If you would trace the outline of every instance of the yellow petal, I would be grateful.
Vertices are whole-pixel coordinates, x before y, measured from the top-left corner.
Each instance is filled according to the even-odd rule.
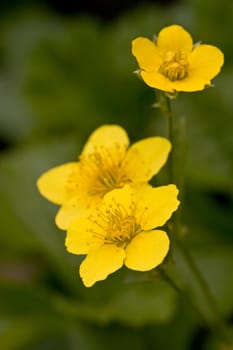
[[[224,56],[222,52],[217,47],[209,45],[199,45],[194,49],[189,58],[190,67],[189,72],[190,77],[195,76],[206,79],[207,85],[213,77],[214,78],[219,72],[224,62]]]
[[[158,230],[152,230],[143,232],[135,236],[127,247],[126,252],[125,264],[128,268],[139,271],[147,271],[152,269],[159,265],[163,261],[167,254],[169,249],[169,239],[165,231]]]
[[[132,41],[132,52],[133,54],[136,58],[139,65],[142,70],[151,71],[157,70],[159,67],[162,61],[160,56],[159,55],[158,50],[155,44],[150,40],[146,38],[140,37]]]
[[[129,139],[127,134],[125,130],[121,127],[117,125],[105,125],[98,128],[92,133],[87,141],[86,145],[84,147],[82,154],[85,154],[90,153],[96,150],[96,146],[99,149],[104,146],[106,148],[112,148],[119,147],[123,149],[127,149],[129,143]]]
[[[174,185],[168,185],[155,188],[149,187],[144,186],[142,190],[137,190],[136,196],[137,210],[135,214],[138,224],[140,224],[143,230],[147,230],[164,225],[171,216],[174,211],[178,208],[179,202],[177,199],[178,191],[177,187]]]
[[[106,279],[108,275],[114,272],[122,267],[124,258],[125,257],[125,253],[124,249],[116,247],[115,245],[105,244],[88,254],[80,266],[80,275],[82,279],[85,286],[90,287],[94,285],[98,281]]]
[[[142,71],[141,72],[141,76],[145,83],[149,86],[157,89],[163,91],[170,92],[174,92],[175,89],[174,82],[171,81],[163,75],[157,71],[152,72]]]
[[[102,245],[104,241],[105,233],[94,223],[87,218],[79,218],[72,221],[68,228],[65,243],[68,252],[75,254],[88,254],[92,250],[96,249]]]
[[[132,200],[134,197],[134,190],[128,185],[126,185],[122,188],[113,190],[105,195],[100,207],[100,210],[104,212],[104,211],[109,209],[110,207],[112,212],[118,209],[119,207],[119,203],[122,209],[123,208],[128,212],[130,212],[130,208],[132,204]]]
[[[205,78],[195,75],[193,70],[193,72],[188,72],[188,76],[185,78],[181,80],[171,81],[167,78],[161,74],[157,72],[147,73],[149,72],[141,72],[141,76],[145,83],[149,86],[160,90],[163,91],[169,92],[182,91],[190,92],[195,91],[199,91],[204,89],[206,85],[207,85],[211,82]]]
[[[157,40],[157,44],[158,48],[161,52],[162,53],[182,51],[191,52],[193,45],[192,37],[190,35],[182,26],[178,25],[172,25],[162,29],[159,33]]]
[[[72,173],[78,169],[78,162],[71,162],[51,169],[40,176],[37,182],[37,184],[39,191],[44,197],[53,202],[57,204],[62,204],[70,198],[73,195],[67,191],[67,183],[69,178]]]
[[[193,75],[195,74],[190,74],[185,78],[181,80],[173,81],[171,81],[162,75],[158,73],[152,73],[142,72],[141,74],[142,78],[147,85],[154,88],[158,89],[162,91],[171,92],[181,91],[188,92],[200,91],[204,89],[206,86],[210,84],[210,80]]]
[[[96,197],[91,197],[87,195],[83,196],[75,197],[65,203],[59,210],[55,218],[56,225],[62,230],[66,230],[71,222],[76,218],[88,216],[95,206],[101,200]]]
[[[166,138],[160,137],[151,137],[135,143],[129,149],[127,153],[126,158],[122,167],[127,177],[133,182],[145,182],[151,179],[153,175],[159,172],[159,171],[166,161],[171,148],[171,144]]]
[[[194,75],[196,74],[190,74],[189,72],[189,74],[185,79],[172,82],[172,91],[180,91],[189,92],[200,91],[204,89],[210,82],[210,81],[206,79],[199,76]]]

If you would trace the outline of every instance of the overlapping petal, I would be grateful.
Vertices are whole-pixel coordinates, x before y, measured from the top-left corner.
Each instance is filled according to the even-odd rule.
[[[177,187],[174,185],[168,185],[155,188],[145,187],[140,191],[136,194],[137,209],[135,215],[138,219],[138,221],[143,230],[149,230],[156,227],[159,227],[165,224],[167,220],[171,217],[172,213],[178,208],[179,204],[179,200],[177,199],[178,191]]]
[[[80,266],[80,275],[82,279],[85,286],[90,287],[94,285],[98,281],[106,279],[108,275],[114,272],[122,267],[125,256],[125,252],[123,248],[119,248],[114,245],[106,244],[93,251],[89,254],[87,256],[83,261]]]
[[[160,137],[152,137],[137,142],[132,145],[129,149],[122,167],[130,180],[135,183],[140,182],[146,182],[150,180],[155,174],[157,174],[166,161],[171,148],[171,144],[167,139]]]
[[[48,171],[41,175],[37,182],[37,186],[41,194],[46,198],[56,204],[62,204],[73,196],[71,192],[67,191],[67,184],[69,183],[69,179],[72,173],[78,171],[77,162],[70,162],[54,168]]]
[[[125,264],[128,268],[139,271],[147,271],[152,269],[159,265],[163,261],[167,254],[169,249],[169,239],[165,231],[157,230],[152,230],[150,231],[145,231],[135,236],[127,247],[126,250]]]
[[[77,217],[82,217],[86,216],[94,209],[96,205],[100,202],[101,198],[96,197],[84,196],[76,196],[67,201],[61,206],[56,215],[55,220],[56,224],[60,229],[65,230],[67,229],[69,225],[72,221],[74,219]]]
[[[66,247],[69,252],[75,254],[87,254],[93,250],[103,245],[104,241],[105,232],[102,231],[100,227],[99,227],[87,217],[83,218],[74,219],[69,226],[66,237],[65,242]]]
[[[119,205],[127,211],[130,211],[130,207],[132,206],[132,201],[134,198],[134,191],[132,187],[126,184],[123,188],[119,189],[112,190],[112,191],[106,194],[103,200],[100,210],[105,210],[108,208],[112,208],[112,210],[116,209],[120,206]]]

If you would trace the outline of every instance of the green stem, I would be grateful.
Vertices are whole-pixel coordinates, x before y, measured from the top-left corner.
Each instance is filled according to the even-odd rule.
[[[206,317],[200,310],[192,301],[188,294],[181,288],[167,272],[167,271],[160,266],[161,267],[157,268],[158,271],[160,275],[167,284],[180,295],[182,295],[183,299],[189,304],[198,316],[200,321],[201,321],[203,326],[212,330],[213,334],[218,334],[219,338],[221,339],[228,344],[231,344],[231,340],[228,332],[227,329],[222,321],[217,323],[209,323],[207,318]]]
[[[167,116],[168,128],[168,137],[172,144],[172,148],[174,143],[173,131],[174,127],[173,124],[173,120],[171,108],[171,103],[169,98],[167,97],[165,97],[166,107],[165,111]],[[173,182],[174,180],[174,158],[174,150],[173,147],[170,155],[169,168],[169,172],[170,182]]]
[[[206,326],[208,326],[208,323],[205,317],[196,306],[189,297],[186,293],[176,282],[167,272],[161,265],[160,267],[156,268],[163,279],[163,280],[167,282],[170,287],[174,290],[180,295],[182,295],[185,301],[192,307],[195,312],[199,317],[200,321],[204,321]]]
[[[202,291],[209,306],[212,311],[213,315],[215,318],[215,323],[220,324],[222,324],[222,321],[221,316],[214,297],[207,283],[196,264],[192,257],[190,253],[183,244],[180,240],[175,238],[175,243],[177,247],[183,256],[194,276],[195,276],[199,286]]]
[[[179,250],[196,281],[209,308],[213,316],[214,320],[213,324],[208,324],[212,328],[217,328],[220,336],[221,333],[221,338],[229,341],[226,326],[222,318],[214,297],[207,283],[189,252],[183,244],[181,240],[181,212],[180,208],[177,213],[173,216],[171,230],[172,228],[172,234],[170,238]],[[170,182],[176,184],[180,192],[180,200],[183,196],[183,170],[182,172],[184,161],[184,151],[187,147],[184,147],[184,129],[180,128],[179,122],[175,125],[171,107],[171,102],[169,97],[164,93],[161,98],[160,105],[162,112],[166,115],[168,124],[168,137],[172,144],[172,149],[169,161],[169,174]]]

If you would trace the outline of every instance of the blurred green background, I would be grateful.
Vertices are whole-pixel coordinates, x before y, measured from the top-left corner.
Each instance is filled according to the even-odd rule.
[[[166,135],[166,122],[160,111],[152,108],[155,93],[132,73],[138,67],[130,51],[131,40],[138,36],[152,37],[164,26],[176,23],[184,26],[192,35],[194,40],[218,46],[225,53],[225,64],[220,75],[214,80],[215,88],[195,93],[182,93],[174,104],[175,114],[187,117],[185,183],[185,199],[183,207],[184,240],[212,289],[222,314],[229,322],[233,322],[233,217],[232,213],[233,205],[233,127],[233,45],[232,36],[233,0],[130,1],[103,1],[71,2],[11,0],[0,3],[0,168],[0,345],[1,350],[77,350],[121,349],[148,350],[225,349],[217,347],[214,338],[184,298],[178,295],[159,277],[150,282],[143,274],[122,269],[88,290],[82,285],[78,273],[81,258],[67,253],[64,246],[64,233],[55,227],[54,218],[57,208],[39,195],[36,186],[36,180],[42,172],[54,166],[76,159],[89,134],[101,124],[117,123],[125,127],[132,141],[152,135]],[[209,311],[194,280],[181,258],[177,255],[174,276],[189,292],[194,301],[209,318]],[[165,183],[165,170],[154,181]]]

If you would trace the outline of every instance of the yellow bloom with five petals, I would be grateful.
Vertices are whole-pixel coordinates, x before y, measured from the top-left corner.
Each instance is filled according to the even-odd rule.
[[[89,138],[79,158],[79,161],[71,162],[55,167],[41,175],[37,183],[38,188],[41,194],[49,200],[61,206],[56,216],[55,220],[58,227],[66,230],[73,218],[84,215],[98,204],[107,193],[113,189],[120,188],[127,184],[137,185],[146,183],[156,174],[165,163],[171,148],[170,142],[166,139],[162,137],[150,137],[137,142],[129,147],[129,139],[126,132],[122,127],[115,125],[105,125],[96,129]]]
[[[114,190],[107,194],[105,196],[99,207],[94,210],[89,216],[81,218],[74,219],[71,223],[68,229],[66,239],[66,247],[69,252],[75,254],[87,254],[80,266],[80,275],[86,287],[90,287],[98,281],[106,279],[108,275],[121,268],[125,264],[129,269],[140,271],[147,271],[152,269],[159,265],[167,255],[169,248],[169,239],[165,231],[153,228],[163,226],[180,204],[177,199],[178,191],[175,185],[162,186],[155,188],[145,185],[137,190],[126,184],[123,188]]]
[[[203,90],[207,86],[211,85],[211,80],[218,74],[224,61],[223,53],[217,47],[210,45],[193,45],[193,40],[189,33],[180,25],[172,25],[162,29],[159,33],[156,42],[143,37],[136,38],[132,43],[132,53],[135,56],[140,68],[140,75],[146,84],[153,88],[172,93],[182,91],[190,92]]]

